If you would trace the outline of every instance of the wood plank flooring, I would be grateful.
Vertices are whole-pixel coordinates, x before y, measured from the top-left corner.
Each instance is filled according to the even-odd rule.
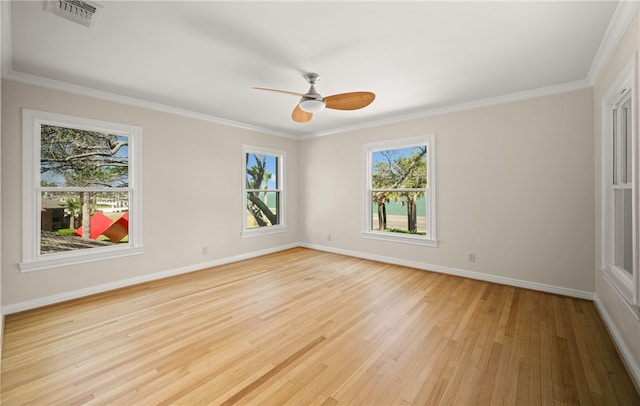
[[[592,302],[305,249],[300,248],[7,316],[2,355],[1,399],[3,405],[216,405],[245,404],[338,405],[342,404],[391,405],[639,405],[640,399]]]

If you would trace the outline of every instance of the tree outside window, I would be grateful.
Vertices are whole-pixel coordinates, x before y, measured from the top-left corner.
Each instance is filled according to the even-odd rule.
[[[128,211],[128,174],[129,164],[128,147],[129,141],[127,136],[48,125],[42,125],[40,143],[40,176],[42,199],[65,203],[69,219],[67,228],[74,229],[79,224],[80,238],[91,239],[91,218],[98,211],[105,211],[109,214],[114,213],[113,221]],[[59,249],[54,251],[69,249],[68,245]]]
[[[243,151],[244,173],[244,185],[243,190],[245,205],[245,209],[243,217],[243,235],[249,235],[282,230],[284,225],[283,196],[283,177],[284,153],[280,152],[253,147],[245,146]]]
[[[120,256],[141,253],[142,249],[140,198],[140,180],[141,168],[139,156],[141,136],[141,129],[136,127],[31,110],[23,110],[23,139],[25,184],[23,190],[25,205],[23,221],[23,260],[20,265],[22,270],[31,270]]]
[[[367,237],[376,236],[382,239],[402,240],[407,239],[434,240],[435,224],[433,186],[434,178],[432,172],[434,167],[433,160],[434,142],[432,136],[377,143],[365,145],[367,168],[367,192],[366,213],[367,213],[365,233]]]

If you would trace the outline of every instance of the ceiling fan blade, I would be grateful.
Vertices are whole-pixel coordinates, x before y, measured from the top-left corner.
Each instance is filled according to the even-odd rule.
[[[300,97],[304,96],[303,95],[302,93],[299,93],[282,90],[266,88],[258,87],[253,87],[253,89],[267,91],[285,94],[292,95]]]
[[[354,110],[363,108],[369,105],[375,98],[375,94],[371,92],[348,92],[350,93],[345,93],[328,96],[324,98],[327,108],[342,110]]]
[[[297,122],[302,123],[308,122],[312,119],[313,115],[313,113],[306,112],[302,110],[297,104],[292,113],[292,119]]]

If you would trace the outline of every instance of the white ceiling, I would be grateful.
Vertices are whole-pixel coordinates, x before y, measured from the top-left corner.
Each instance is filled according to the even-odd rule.
[[[45,1],[22,1],[10,3],[10,24],[3,23],[3,72],[7,78],[44,78],[172,107],[213,119],[283,135],[300,136],[329,133],[419,115],[432,110],[549,87],[586,86],[600,46],[618,4],[612,1],[458,2],[307,2],[276,2],[102,1],[103,12],[95,27],[88,28],[45,11]],[[253,90],[254,85],[303,93],[309,88],[301,73],[319,72],[318,92],[324,95],[364,90],[376,93],[376,101],[360,111],[325,110],[316,114],[309,124],[294,123],[289,117],[298,100],[295,96]]]

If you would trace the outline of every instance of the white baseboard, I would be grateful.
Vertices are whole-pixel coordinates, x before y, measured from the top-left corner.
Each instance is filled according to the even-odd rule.
[[[615,324],[615,323],[596,294],[594,300],[596,307],[608,330],[610,335],[613,339],[615,345],[621,358],[627,369],[635,385],[637,391],[640,393],[640,366],[634,358],[629,348],[626,344]]]
[[[178,275],[192,272],[260,256],[300,246],[299,244],[295,243],[286,245],[210,261],[173,269],[158,272],[99,285],[45,297],[9,305],[2,307],[2,314],[5,315],[36,308],[108,291],[133,285]]]
[[[137,284],[165,278],[248,259],[296,247],[304,247],[312,249],[382,262],[405,266],[469,278],[563,295],[590,300],[594,300],[594,294],[589,292],[491,275],[453,268],[434,265],[413,261],[341,249],[319,245],[303,243],[294,243],[286,245],[234,256],[163,271],[90,287],[45,297],[3,306],[2,311],[3,315],[14,313],[108,291]]]
[[[588,300],[594,300],[594,293],[585,291],[533,282],[516,279],[497,276],[454,268],[429,264],[373,254],[359,252],[312,244],[301,243],[300,246],[312,249],[366,259],[398,265],[406,266],[423,270],[431,271],[473,279],[491,282],[534,290]]]

